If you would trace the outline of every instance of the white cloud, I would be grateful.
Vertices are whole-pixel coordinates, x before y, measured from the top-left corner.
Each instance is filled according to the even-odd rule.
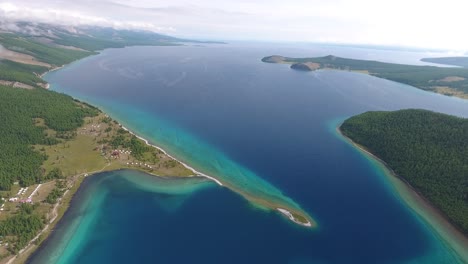
[[[117,28],[118,29],[140,29],[149,30],[157,32],[168,33],[174,32],[174,28],[158,26],[154,23],[143,21],[137,21],[124,19],[118,20],[103,16],[93,15],[89,15],[85,12],[78,10],[70,10],[53,7],[46,7],[40,8],[24,6],[20,8],[18,5],[8,2],[0,3],[0,17],[2,20],[13,21],[30,21],[42,23],[48,23],[74,26],[93,25]]]
[[[184,37],[200,38],[295,41],[327,41],[331,42],[418,46],[468,50],[468,35],[464,34],[464,27],[467,23],[464,12],[468,6],[464,0],[446,0],[442,1],[430,0],[327,0],[217,0],[164,0],[76,0],[72,1],[60,0],[14,0],[4,1],[0,0],[0,17],[12,19],[33,19],[40,22],[110,26],[120,28],[138,28],[173,34]]]

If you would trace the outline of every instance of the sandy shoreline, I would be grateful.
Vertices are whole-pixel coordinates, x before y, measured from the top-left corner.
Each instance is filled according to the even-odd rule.
[[[38,74],[39,78],[40,78],[45,81],[43,78],[45,75],[51,72],[56,71],[66,66],[67,65],[62,65],[62,66],[51,68],[47,71],[39,75]],[[39,86],[43,87],[45,89],[49,89],[50,87],[50,85],[47,81],[43,84],[39,84]]]
[[[299,221],[295,218],[294,218],[293,214],[289,211],[285,209],[281,208],[277,208],[278,211],[289,218],[289,219],[297,224],[308,227],[312,227],[312,223],[309,221],[308,221],[305,223]]]
[[[468,237],[465,236],[464,233],[451,223],[449,219],[437,208],[421,194],[415,189],[404,179],[399,176],[389,167],[387,163],[372,153],[343,134],[340,129],[341,123],[336,128],[336,132],[348,143],[365,155],[378,162],[387,177],[400,197],[408,206],[412,210],[424,220],[435,232],[458,256],[462,262],[468,262],[468,253],[466,250],[468,247]]]
[[[39,75],[40,78],[42,78],[47,74],[51,72],[56,71],[66,66],[67,65],[63,65],[61,66],[52,68],[45,72]]]
[[[207,178],[215,182],[221,186],[225,186],[219,180],[213,177],[200,172],[194,169],[194,168],[179,160],[167,153],[165,150],[158,146],[152,144],[147,140],[139,135],[120,124],[121,128],[125,130],[131,134],[135,136],[146,143],[147,145],[155,148],[161,151],[167,156],[180,163],[186,168],[190,170],[197,176],[199,176]]]

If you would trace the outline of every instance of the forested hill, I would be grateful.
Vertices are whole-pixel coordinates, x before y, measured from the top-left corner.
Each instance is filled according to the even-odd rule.
[[[398,175],[404,179],[445,214],[454,223],[461,228],[464,233],[468,235],[468,120],[456,117],[424,110],[402,110],[391,112],[368,112],[348,119],[340,127],[342,133],[380,158]]]
[[[274,55],[274,56],[263,57],[262,61],[268,63],[274,63],[291,64],[292,69],[307,71],[311,71],[321,69],[331,69],[351,71],[355,71],[372,75],[381,78],[413,86],[417,88],[442,94],[464,98],[468,98],[468,69],[462,68],[409,65],[380,62],[378,61],[361,60],[337,57],[331,55],[323,57],[307,58],[293,58]]]
[[[61,66],[63,65],[96,53],[84,50],[79,50],[55,46],[49,43],[41,43],[34,37],[27,36],[10,33],[2,33],[0,36],[0,44],[5,48],[11,51],[31,56],[35,58],[35,60],[49,64],[53,66]]]
[[[48,64],[52,66],[60,66],[96,53],[96,51],[108,48],[121,48],[126,46],[141,45],[177,45],[176,42],[180,42],[184,40],[151,32],[143,31],[116,30],[111,28],[91,27],[63,27],[45,24],[35,24],[23,22],[15,25],[16,31],[2,29],[0,23],[0,45],[11,53],[18,53],[33,57],[37,61]],[[4,57],[2,48],[0,46],[0,58],[12,59],[15,56]]]
[[[221,43],[219,42],[207,42],[184,39],[164,35],[149,31],[139,30],[124,30],[107,27],[87,26],[63,26],[39,23],[18,22],[11,26],[3,28],[0,22],[0,32],[4,32],[0,35],[1,43],[7,49],[19,52],[24,52],[37,58],[42,61],[59,66],[70,62],[77,59],[81,56],[94,52],[108,48],[122,48],[128,46],[142,45],[151,46],[180,45],[178,43],[190,42],[203,43]],[[63,58],[69,58],[73,60],[64,62]]]

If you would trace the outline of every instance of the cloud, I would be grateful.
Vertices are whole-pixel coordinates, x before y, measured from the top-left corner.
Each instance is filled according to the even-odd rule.
[[[154,23],[144,21],[128,20],[118,20],[95,15],[90,15],[85,12],[78,10],[70,10],[52,7],[40,8],[24,6],[20,7],[16,4],[8,2],[0,3],[0,15],[2,28],[15,31],[20,30],[13,22],[20,21],[29,21],[41,23],[46,23],[69,26],[95,26],[112,27],[118,29],[134,29],[147,30],[164,33],[170,33],[176,31],[171,27],[165,27],[159,26]],[[26,29],[22,27],[21,31]]]
[[[144,29],[181,37],[229,40],[237,39],[242,40],[326,42],[386,45],[400,45],[437,48],[468,49],[468,35],[463,34],[466,21],[464,11],[468,5],[460,0],[431,1],[423,0],[327,0],[217,0],[131,0],[0,0],[0,17],[12,20],[32,20],[49,23],[73,25],[93,25],[132,29]]]

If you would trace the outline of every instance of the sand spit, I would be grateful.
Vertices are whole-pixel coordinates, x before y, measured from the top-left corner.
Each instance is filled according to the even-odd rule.
[[[299,221],[294,217],[292,213],[285,209],[281,208],[277,208],[278,211],[287,217],[292,221],[296,223],[297,224],[308,227],[310,227],[312,226],[311,222],[308,221],[305,223]]]

